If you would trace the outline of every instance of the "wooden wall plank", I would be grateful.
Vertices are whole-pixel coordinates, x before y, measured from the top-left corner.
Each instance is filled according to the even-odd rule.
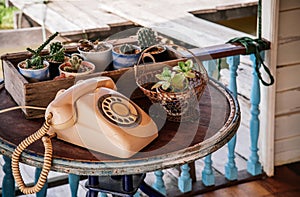
[[[289,66],[285,66],[277,68],[276,84],[277,90],[275,91],[279,92],[293,89],[298,88],[300,87],[300,79],[299,75],[300,71],[300,62],[297,64]]]
[[[278,66],[282,66],[291,64],[295,64],[300,63],[300,58],[299,54],[300,48],[300,38],[295,39],[297,40],[280,40],[280,42],[278,46],[278,55],[277,64]]]
[[[281,0],[280,3],[280,11],[284,11],[292,9],[300,8],[300,1],[298,0]]]
[[[275,142],[275,164],[276,166],[285,164],[295,162],[300,160],[300,151],[299,147],[300,141],[300,136],[295,137],[282,140],[276,141]]]
[[[297,89],[290,90],[288,91],[280,92],[276,94],[276,115],[280,115],[292,113],[300,111],[300,87]]]
[[[295,19],[300,18],[300,6],[299,9],[295,9],[283,12],[280,12],[279,21],[279,38],[280,40],[285,39],[292,39],[297,36],[300,37],[300,28],[299,21],[297,20],[292,20]]]
[[[300,135],[299,128],[300,116],[300,112],[296,113],[283,116],[280,116],[276,117],[275,121],[276,129],[275,139],[278,140],[289,138],[291,138],[294,136],[298,136]]]

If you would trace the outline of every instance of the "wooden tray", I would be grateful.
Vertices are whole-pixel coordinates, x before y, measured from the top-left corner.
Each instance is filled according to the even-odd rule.
[[[4,78],[5,87],[16,103],[21,106],[31,106],[46,107],[54,99],[57,92],[61,89],[66,89],[75,84],[78,79],[79,80],[99,76],[108,76],[112,78],[116,83],[118,87],[118,91],[122,93],[126,96],[130,98],[143,96],[143,93],[137,88],[134,77],[133,68],[125,68],[117,70],[110,70],[102,72],[94,73],[87,76],[81,77],[76,77],[76,81],[74,78],[68,78],[57,80],[52,80],[36,82],[30,82],[23,77],[17,70],[17,65],[20,61],[24,60],[29,57],[30,57],[30,53],[26,52],[20,52],[16,53],[9,53],[1,56]],[[27,119],[44,117],[44,111],[40,110],[26,109],[22,109]],[[176,55],[172,51],[168,50],[168,54],[171,60],[163,62],[171,66],[176,65],[178,61],[183,60]],[[66,52],[69,53],[77,52],[76,48],[72,47],[71,48],[67,48]],[[118,83],[117,81],[122,77],[122,82]],[[49,53],[46,50],[42,53]],[[134,92],[132,87],[136,87]]]

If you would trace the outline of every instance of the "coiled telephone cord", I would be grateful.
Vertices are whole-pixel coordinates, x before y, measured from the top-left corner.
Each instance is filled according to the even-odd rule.
[[[49,131],[50,125],[50,121],[52,117],[51,113],[50,116],[46,118],[46,120],[42,127],[36,132],[25,139],[19,144],[13,153],[12,158],[12,169],[13,175],[17,184],[18,184],[20,190],[25,194],[32,194],[40,191],[43,187],[47,179],[48,174],[50,171],[52,160],[52,149],[51,136],[48,136],[47,133]],[[26,186],[21,175],[19,166],[20,158],[21,153],[31,144],[39,139],[42,138],[43,144],[45,148],[44,158],[44,162],[40,176],[37,182],[34,186],[30,187],[26,187]]]

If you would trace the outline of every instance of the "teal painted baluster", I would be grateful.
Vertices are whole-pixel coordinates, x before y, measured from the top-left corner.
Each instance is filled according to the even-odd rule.
[[[260,94],[260,88],[259,79],[257,74],[255,70],[256,65],[255,61],[255,57],[253,54],[250,56],[253,66],[253,78],[250,103],[251,101],[251,112],[250,129],[250,133],[251,145],[250,149],[251,151],[251,155],[247,163],[247,170],[250,174],[255,175],[261,174],[262,172],[262,167],[259,161],[258,150],[258,145],[257,147],[259,132],[259,127],[260,123],[258,118],[260,111],[259,112]],[[263,58],[263,53],[262,56]]]
[[[201,62],[203,63],[203,65],[207,71],[207,72],[209,76],[214,78],[217,79],[218,79],[219,74],[219,70],[217,64],[217,60],[207,60],[209,61],[205,61]]]
[[[212,163],[211,154],[207,156],[206,156],[204,160],[205,163],[204,168],[202,172],[202,181],[205,186],[211,186],[215,184],[215,178],[214,173],[212,167]]]
[[[36,197],[46,197],[47,193],[48,184],[47,181],[46,182],[42,189],[37,193],[36,192]],[[36,168],[35,171],[35,185],[37,182],[39,177],[42,170],[42,168]]]
[[[98,196],[101,197],[108,197],[108,195],[106,193],[100,192]]]
[[[184,192],[182,193],[188,192],[192,190],[192,180],[190,176],[189,169],[190,171],[190,166],[189,168],[188,164],[185,164],[180,167],[181,169],[181,174],[179,178],[178,179],[178,187],[181,192]]]
[[[77,197],[78,188],[80,179],[80,176],[78,175],[73,174],[69,174],[68,176],[68,180],[70,188],[71,194],[72,197]]]
[[[227,145],[228,147],[228,161],[225,167],[225,177],[229,180],[236,180],[238,176],[238,172],[235,161],[235,153],[236,139],[236,135],[234,135],[234,137],[229,141]],[[240,63],[240,57],[239,55],[237,56],[232,56],[227,58],[227,62],[229,65],[230,73],[230,77],[229,88],[232,92],[235,98],[237,98],[237,85],[236,81],[237,71],[238,66]]]
[[[8,157],[3,155],[4,163],[3,168],[4,174],[2,186],[2,197],[14,197],[15,195],[15,182],[12,174],[11,165],[11,159]]]
[[[161,193],[165,195],[166,195],[166,190],[165,185],[163,180],[163,176],[164,174],[162,170],[159,170],[154,172],[156,178],[155,183],[151,186],[155,189]]]
[[[202,181],[205,186],[210,186],[215,184],[215,177],[212,168],[212,163],[211,154],[207,156],[206,156],[204,160],[204,168],[202,172]],[[210,60],[208,61],[204,61],[202,62],[207,71],[207,72],[210,77],[214,77],[216,79],[220,78],[219,77],[219,69],[217,65],[217,60]]]

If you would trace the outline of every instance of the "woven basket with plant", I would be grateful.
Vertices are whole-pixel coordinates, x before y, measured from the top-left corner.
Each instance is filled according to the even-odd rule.
[[[191,120],[191,116],[195,116],[195,106],[199,106],[198,103],[200,98],[203,93],[208,81],[207,73],[204,68],[202,69],[196,69],[192,59],[188,59],[187,61],[179,61],[177,65],[173,67],[162,63],[156,63],[149,65],[140,65],[135,67],[136,71],[136,81],[138,86],[149,99],[154,103],[160,103],[167,113],[168,120],[177,122],[187,120],[185,119]]]

